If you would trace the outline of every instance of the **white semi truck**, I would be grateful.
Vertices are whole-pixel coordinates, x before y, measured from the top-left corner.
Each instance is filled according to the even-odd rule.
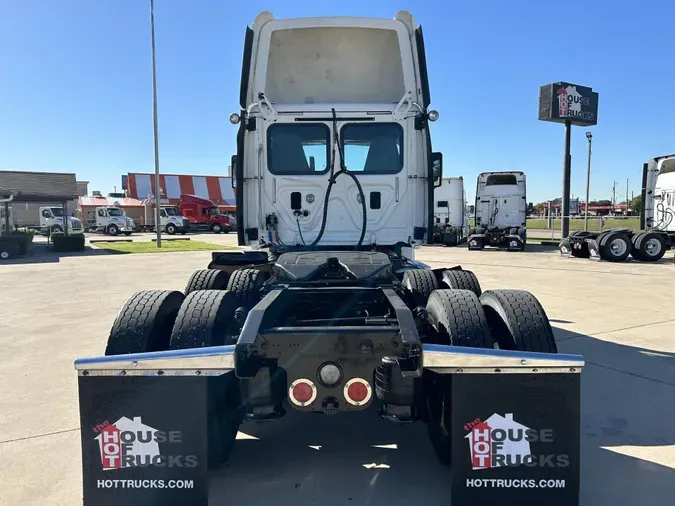
[[[433,239],[434,187],[441,183],[441,155],[433,152],[429,129],[439,114],[431,109],[423,34],[407,11],[399,11],[392,20],[349,17],[277,19],[269,12],[260,13],[245,34],[239,111],[229,117],[239,128],[233,169],[236,185],[238,239],[247,250],[214,252],[208,269],[195,271],[184,290],[147,290],[132,295],[119,312],[109,334],[100,337],[106,356],[78,359],[82,441],[85,504],[207,504],[207,470],[222,465],[233,448],[240,424],[282,418],[291,409],[303,416],[373,414],[372,423],[425,423],[440,462],[450,464],[452,504],[578,505],[581,356],[560,355],[545,311],[532,293],[518,290],[482,290],[474,274],[459,268],[433,268],[414,260],[414,249]],[[178,450],[193,467],[194,486],[187,489],[148,490],[96,487],[110,476],[97,461],[100,451],[117,452],[98,442],[144,425],[140,419],[162,430],[176,430],[181,443]],[[537,490],[472,486],[478,474],[466,438],[489,433],[491,427],[545,429],[555,443],[524,442],[521,429],[514,461],[491,470],[492,481],[562,480],[566,487]],[[171,479],[184,469],[171,469],[164,460],[148,467],[131,465],[123,471],[126,479]],[[562,453],[562,467],[535,463]],[[488,459],[482,444],[474,444]]]
[[[506,171],[504,172],[487,172],[479,174],[477,181],[475,204],[475,224],[469,231],[467,242],[469,250],[480,250],[487,246],[504,247],[511,251],[523,251],[526,243],[526,177],[524,173],[519,171]]]
[[[643,165],[640,224],[641,231],[637,233],[627,228],[618,228],[597,232],[575,232],[561,241],[559,248],[562,255],[617,262],[625,260],[630,256],[639,261],[652,262],[660,260],[666,252],[675,245],[675,154],[652,158]]]
[[[169,206],[164,206],[160,205],[160,217],[161,231],[171,235],[178,233],[185,235],[190,228],[190,221],[179,213],[175,207]],[[154,203],[149,201],[144,201],[144,221],[143,230],[151,231],[155,231],[155,208]]]
[[[127,236],[131,235],[135,229],[135,223],[131,218],[127,217],[123,209],[113,206],[102,206],[95,209],[93,216],[89,215],[87,218],[87,223],[88,231],[101,233],[113,236],[116,236],[121,233]]]
[[[40,207],[39,209],[40,225],[41,233],[46,235],[65,231],[64,230],[64,213],[62,207],[50,206],[52,207]],[[72,235],[80,234],[84,234],[84,228],[81,220],[71,216],[68,216],[68,233]]]
[[[463,177],[448,177],[443,179],[442,185],[436,188],[434,192],[434,243],[453,246],[458,245],[466,239],[469,226],[468,214],[466,212],[466,196],[463,181]]]

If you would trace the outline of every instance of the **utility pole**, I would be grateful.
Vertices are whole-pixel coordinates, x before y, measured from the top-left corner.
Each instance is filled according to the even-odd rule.
[[[584,225],[584,230],[588,232],[589,206],[589,197],[590,181],[591,159],[591,154],[592,136],[591,132],[586,132],[586,136],[588,140],[588,154],[587,167],[586,190],[585,218]]]
[[[616,199],[615,195],[616,187],[616,181],[613,182],[612,199],[612,207],[614,208],[616,205]],[[614,211],[614,209],[611,210]]]
[[[151,30],[152,71],[153,103],[154,148],[155,178],[155,217],[156,239],[157,247],[161,249],[160,203],[160,183],[159,160],[158,135],[157,100],[156,79],[155,37],[154,22],[154,0],[150,0]]]
[[[628,208],[629,200],[628,202],[629,188],[629,180],[627,177],[626,184],[626,204],[625,215],[627,218],[628,214]]]

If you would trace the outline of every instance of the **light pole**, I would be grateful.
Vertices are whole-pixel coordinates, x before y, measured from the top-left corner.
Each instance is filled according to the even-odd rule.
[[[588,231],[589,205],[589,196],[590,180],[591,160],[592,132],[586,132],[586,136],[588,140],[588,153],[587,170],[586,189],[586,193],[585,216],[584,227],[585,231]]]
[[[155,174],[155,187],[154,191],[155,197],[155,217],[156,239],[157,247],[161,248],[160,204],[160,186],[159,163],[158,132],[157,103],[156,78],[155,40],[154,21],[154,0],[150,0],[151,35],[152,53],[152,76],[153,98],[153,114],[154,136],[154,152]]]

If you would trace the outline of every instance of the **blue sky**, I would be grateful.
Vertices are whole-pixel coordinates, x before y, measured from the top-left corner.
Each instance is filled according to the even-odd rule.
[[[590,86],[600,93],[599,124],[591,129],[594,137],[591,199],[608,198],[615,179],[622,195],[629,177],[631,191],[639,192],[642,163],[652,156],[675,152],[673,37],[667,23],[675,16],[674,1],[627,2],[619,0],[556,2],[481,0],[458,2],[392,2],[387,0],[324,2],[292,0],[281,2],[202,0],[156,0],[156,23],[161,170],[168,173],[224,174],[235,149],[235,128],[228,123],[228,114],[238,109],[239,79],[244,30],[260,10],[269,10],[279,17],[338,15],[391,17],[401,8],[408,9],[424,28],[432,93],[432,105],[442,116],[433,126],[434,150],[443,152],[445,176],[464,176],[471,197],[478,172],[492,170],[524,170],[528,176],[528,200],[537,201],[555,197],[561,193],[564,129],[561,125],[537,121],[538,86],[560,80]],[[153,154],[149,14],[149,0],[0,0],[0,169],[76,172],[79,179],[90,180],[90,190],[113,191],[123,173],[154,170]],[[572,147],[572,193],[585,194],[586,141],[584,128],[574,128]]]

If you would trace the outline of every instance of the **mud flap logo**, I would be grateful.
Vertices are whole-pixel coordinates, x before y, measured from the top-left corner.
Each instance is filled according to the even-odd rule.
[[[103,422],[92,429],[98,435],[94,438],[98,443],[101,462],[104,471],[133,467],[148,467],[146,466],[177,468],[191,468],[198,466],[198,458],[194,455],[161,455],[159,443],[175,444],[182,443],[182,431],[162,431],[142,423],[141,417],[130,418],[122,417],[113,423]]]
[[[501,467],[513,467],[523,465],[527,467],[569,467],[569,455],[539,454],[533,454],[530,443],[553,443],[554,439],[553,429],[533,429],[515,421],[512,413],[507,413],[503,416],[495,413],[484,421],[476,419],[466,424],[464,428],[469,431],[465,436],[469,444],[472,470],[480,470]]]

